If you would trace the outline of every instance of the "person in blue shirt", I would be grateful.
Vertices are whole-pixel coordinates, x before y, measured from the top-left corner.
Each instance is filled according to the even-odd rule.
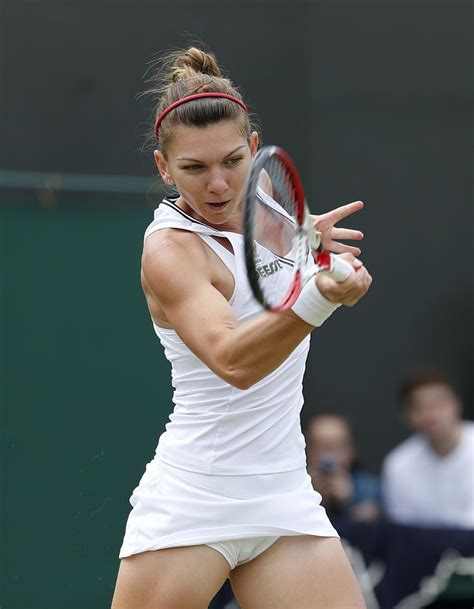
[[[377,477],[364,469],[358,462],[353,433],[349,422],[345,416],[333,413],[312,415],[306,422],[304,429],[306,442],[307,468],[313,482],[313,486],[322,496],[322,503],[330,518],[341,518],[360,521],[373,521],[379,517],[381,504],[380,485]]]

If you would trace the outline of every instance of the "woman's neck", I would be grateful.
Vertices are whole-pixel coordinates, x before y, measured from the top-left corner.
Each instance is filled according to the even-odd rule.
[[[206,218],[195,212],[193,208],[180,196],[176,199],[175,204],[190,216],[212,228],[222,231],[238,233],[243,234],[243,224],[241,211],[241,207],[222,224],[214,224]]]

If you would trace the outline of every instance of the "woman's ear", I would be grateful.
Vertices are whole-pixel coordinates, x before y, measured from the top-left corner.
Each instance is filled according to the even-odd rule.
[[[154,150],[154,158],[159,172],[164,182],[169,184],[172,183],[172,179],[168,171],[168,164],[162,153],[158,150]]]
[[[259,136],[258,132],[254,131],[251,134],[250,140],[250,144],[251,156],[254,157],[258,149],[259,143]]]

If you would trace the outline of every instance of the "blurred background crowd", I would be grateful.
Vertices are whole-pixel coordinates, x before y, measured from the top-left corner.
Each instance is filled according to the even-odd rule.
[[[462,420],[462,401],[452,381],[443,373],[437,370],[421,369],[414,371],[402,381],[400,388],[401,415],[412,435],[391,450],[384,458],[380,478],[369,472],[359,460],[354,435],[348,418],[335,412],[318,413],[307,419],[305,426],[308,468],[314,487],[322,495],[324,507],[334,520],[340,518],[358,521],[373,521],[382,517],[396,523],[427,526],[444,526],[474,528],[474,422]]]

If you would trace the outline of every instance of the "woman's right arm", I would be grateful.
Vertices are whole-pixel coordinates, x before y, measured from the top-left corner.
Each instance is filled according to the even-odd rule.
[[[149,288],[164,312],[169,323],[192,352],[216,374],[230,384],[240,389],[247,389],[278,368],[298,345],[314,328],[291,311],[276,313],[266,311],[252,320],[239,325],[228,301],[213,285],[212,271],[203,247],[189,247],[184,238],[160,237],[153,239],[154,235],[147,239],[142,262],[142,270]],[[334,302],[341,302],[350,306],[359,300],[368,289],[371,279],[366,270],[362,266],[342,284],[337,284],[327,277],[317,280],[324,295]],[[354,264],[362,265],[358,260]]]

